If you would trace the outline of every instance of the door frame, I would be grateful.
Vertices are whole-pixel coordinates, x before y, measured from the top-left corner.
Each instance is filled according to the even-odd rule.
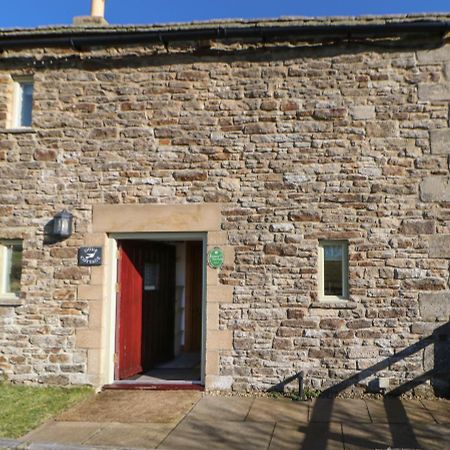
[[[205,386],[206,350],[206,276],[207,244],[207,233],[197,232],[135,232],[133,233],[112,233],[108,234],[108,246],[109,250],[108,258],[112,263],[108,272],[108,306],[106,329],[107,342],[106,343],[106,377],[108,385],[114,383],[115,379],[115,359],[116,343],[117,321],[117,295],[118,275],[118,240],[133,240],[164,241],[168,242],[175,241],[202,241],[202,309],[201,331],[202,335],[201,342],[201,378],[200,383]]]

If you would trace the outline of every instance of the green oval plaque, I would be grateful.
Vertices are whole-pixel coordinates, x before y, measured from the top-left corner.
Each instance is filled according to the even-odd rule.
[[[224,257],[222,249],[218,247],[215,247],[209,251],[208,258],[208,263],[210,267],[215,269],[219,268],[223,265],[224,261]]]

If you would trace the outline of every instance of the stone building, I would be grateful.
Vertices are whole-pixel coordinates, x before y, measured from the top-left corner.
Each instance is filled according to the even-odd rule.
[[[450,80],[450,15],[208,22],[165,26],[117,26],[79,21],[74,26],[0,31],[0,368],[8,379],[21,383],[114,385],[178,383],[191,387],[244,391],[282,388],[303,371],[307,387],[339,390],[367,386],[386,390],[415,388],[447,390],[448,350],[450,229],[449,124]]]

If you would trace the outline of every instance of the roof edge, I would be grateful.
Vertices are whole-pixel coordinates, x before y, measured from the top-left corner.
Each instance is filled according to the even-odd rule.
[[[154,25],[76,27],[74,26],[37,28],[17,30],[0,30],[0,48],[32,48],[49,46],[78,47],[93,45],[101,46],[203,39],[233,39],[257,37],[266,38],[282,38],[288,36],[304,37],[323,36],[332,36],[363,37],[418,33],[446,33],[450,31],[450,14],[434,14],[379,16],[309,18],[300,17],[257,20],[230,20]]]

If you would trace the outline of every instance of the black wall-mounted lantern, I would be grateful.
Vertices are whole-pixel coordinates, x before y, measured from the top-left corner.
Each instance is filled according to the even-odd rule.
[[[53,236],[60,238],[66,238],[70,237],[72,233],[73,223],[73,215],[69,212],[67,210],[63,210],[54,216],[53,223]]]

